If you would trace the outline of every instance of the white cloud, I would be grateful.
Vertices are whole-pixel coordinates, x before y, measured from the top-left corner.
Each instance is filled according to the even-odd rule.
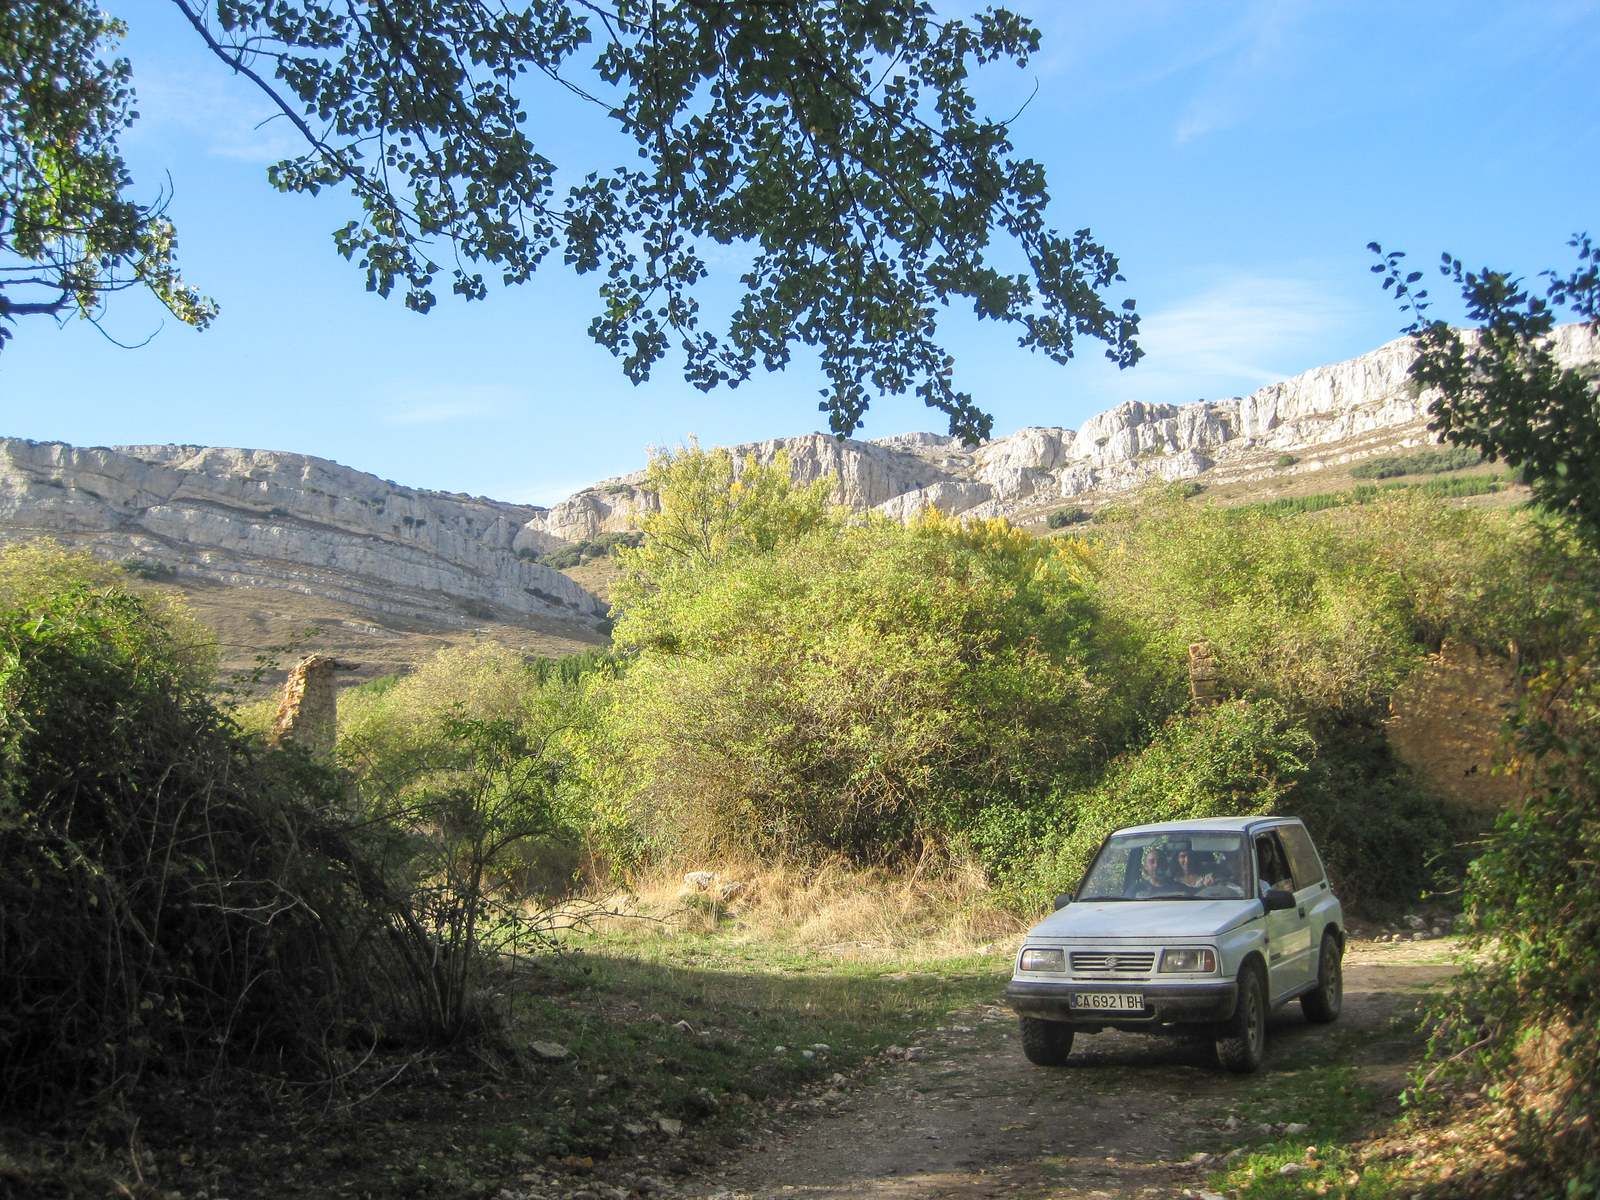
[[[201,60],[199,73],[178,72],[142,62],[136,70],[135,87],[140,117],[130,132],[130,138],[186,140],[198,144],[208,155],[263,165],[303,153],[307,145],[296,129],[247,81],[208,71],[209,62]]]
[[[483,419],[532,408],[532,397],[515,389],[493,385],[455,387],[442,385],[429,388],[403,391],[374,403],[379,410],[378,419],[384,425],[406,427],[450,424]]]
[[[1182,145],[1246,122],[1264,104],[1275,83],[1291,76],[1298,70],[1299,56],[1295,48],[1296,28],[1306,11],[1303,1],[1269,0],[1252,4],[1225,37],[1230,51],[1216,55],[1218,61],[1211,75],[1192,98],[1175,124],[1174,143]]]
[[[1138,341],[1146,354],[1134,370],[1107,378],[1100,393],[1113,403],[1126,399],[1179,403],[1244,394],[1325,361],[1329,343],[1336,343],[1362,315],[1356,306],[1310,279],[1236,273],[1182,299],[1143,315]]]

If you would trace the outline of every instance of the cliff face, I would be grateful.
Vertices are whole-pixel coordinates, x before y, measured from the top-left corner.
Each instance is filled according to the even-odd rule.
[[[657,503],[638,472],[597,484],[548,509],[404,487],[318,458],[280,452],[179,446],[90,448],[0,438],[0,540],[50,536],[118,560],[142,559],[187,580],[302,593],[368,613],[460,629],[498,621],[529,628],[564,628],[593,639],[607,606],[568,577],[533,560],[542,552],[632,526]],[[1313,370],[1239,398],[1180,406],[1129,402],[1089,418],[1080,429],[1027,428],[975,448],[925,432],[857,442],[816,434],[733,447],[735,460],[770,463],[783,452],[798,483],[833,477],[837,502],[906,520],[930,504],[955,515],[1033,518],[1071,501],[1093,502],[1156,479],[1250,480],[1285,471],[1275,460],[1288,452],[1321,466],[1384,447],[1424,442],[1427,402],[1407,380],[1410,346],[1400,340],[1358,358]],[[1558,331],[1557,353],[1565,363],[1600,362],[1600,338],[1579,325]]]
[[[1424,426],[1431,396],[1417,392],[1406,375],[1414,353],[1403,338],[1361,357],[1321,367],[1239,398],[1179,406],[1130,402],[1090,417],[1080,429],[1026,428],[973,449],[953,439],[925,433],[843,443],[819,434],[733,446],[734,459],[770,463],[779,452],[788,452],[793,477],[802,484],[829,474],[837,476],[836,501],[856,509],[876,509],[903,520],[927,505],[973,517],[1012,516],[1089,496],[1114,494],[1151,482],[1191,478],[1213,471],[1232,480],[1268,475],[1278,455],[1291,451],[1301,456],[1380,432],[1398,446],[1430,440]],[[526,535],[576,540],[631,527],[654,500],[642,487],[642,472],[600,483],[529,519]],[[1557,356],[1566,364],[1600,361],[1600,338],[1581,326],[1565,326],[1556,335]]]
[[[173,446],[91,448],[0,438],[0,538],[51,537],[117,559],[141,559],[189,578],[236,585],[288,589],[337,601],[374,613],[462,627],[489,618],[517,621],[554,618],[592,624],[604,616],[606,606],[567,577],[516,553],[561,544],[526,528],[544,510],[462,496],[408,489],[322,459],[280,452]]]

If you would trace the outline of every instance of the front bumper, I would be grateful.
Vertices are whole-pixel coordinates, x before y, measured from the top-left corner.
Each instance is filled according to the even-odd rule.
[[[1078,983],[1047,980],[1012,980],[1005,990],[1005,1001],[1021,1016],[1065,1022],[1078,1026],[1111,1027],[1220,1022],[1233,1016],[1239,986],[1234,979],[1198,982]],[[1141,994],[1146,1006],[1142,1013],[1072,1008],[1072,995],[1077,992]]]

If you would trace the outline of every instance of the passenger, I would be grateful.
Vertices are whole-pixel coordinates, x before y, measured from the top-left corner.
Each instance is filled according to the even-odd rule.
[[[1195,854],[1187,847],[1181,847],[1177,852],[1177,881],[1190,888],[1210,887],[1216,883],[1216,875],[1211,872],[1203,872]]]

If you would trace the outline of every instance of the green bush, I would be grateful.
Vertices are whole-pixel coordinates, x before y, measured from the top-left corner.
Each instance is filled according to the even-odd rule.
[[[1019,839],[999,844],[995,822],[979,826],[975,841],[991,859],[1005,899],[1023,911],[1039,909],[1053,894],[1074,889],[1104,838],[1116,829],[1149,822],[1277,812],[1316,752],[1315,742],[1305,727],[1279,701],[1233,701],[1167,719],[1147,745],[1120,758],[1094,786],[1057,793],[1041,808],[1052,815],[1047,827],[1031,848]]]
[[[1061,529],[1090,520],[1093,515],[1081,507],[1074,506],[1053,511],[1047,516],[1047,527],[1051,529]]]
[[[1299,460],[1294,454],[1283,453],[1276,456],[1273,464],[1276,469],[1284,469],[1297,464]]]
[[[1510,1120],[1512,1157],[1499,1188],[1504,1194],[1600,1197],[1600,688],[1592,649],[1587,654],[1551,661],[1533,680],[1514,726],[1519,750],[1536,772],[1524,804],[1504,813],[1468,872],[1465,899],[1472,956],[1456,988],[1435,1004],[1436,1030],[1423,1087],[1442,1071],[1474,1074],[1472,1086],[1484,1088]],[[1600,646],[1600,613],[1591,607],[1586,629]]]
[[[207,1069],[256,1054],[333,1069],[330,1057],[375,1012],[366,938],[373,926],[359,855],[334,820],[340,795],[337,779],[296,753],[262,751],[207,696],[209,654],[195,647],[193,627],[167,602],[106,581],[105,567],[46,548],[0,553],[0,1107],[45,1106],[87,1095],[118,1096],[155,1063],[168,1070]]]
[[[1375,457],[1351,468],[1350,473],[1353,478],[1366,479],[1383,479],[1408,475],[1445,473],[1478,465],[1484,460],[1478,450],[1462,446],[1443,446],[1423,449],[1406,454]]]
[[[605,533],[594,539],[585,539],[543,554],[526,553],[526,557],[557,570],[566,570],[586,562],[612,556],[620,548],[634,548],[641,544],[644,536],[636,531]]]
[[[1090,605],[1075,548],[1033,538],[1000,522],[966,525],[930,513],[910,527],[874,520],[814,528],[762,552],[730,553],[693,571],[680,572],[625,611],[616,631],[618,645],[635,655],[615,690],[606,731],[628,771],[622,789],[640,837],[663,854],[770,855],[803,859],[830,852],[863,862],[889,861],[947,845],[997,792],[1042,792],[1063,776],[1090,776],[1136,734],[1139,709],[1170,702],[1159,694],[1167,679],[1144,667],[1139,646]]]

